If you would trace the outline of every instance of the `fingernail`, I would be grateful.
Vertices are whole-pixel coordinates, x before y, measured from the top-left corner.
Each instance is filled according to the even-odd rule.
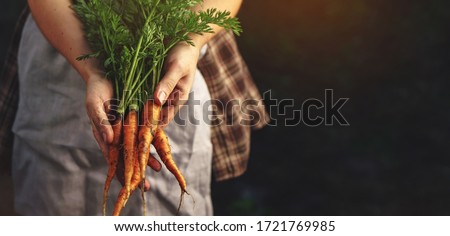
[[[107,140],[107,137],[105,133],[102,134],[103,140],[106,144]]]
[[[158,94],[158,98],[161,104],[164,104],[166,99],[167,95],[164,91],[160,91]]]

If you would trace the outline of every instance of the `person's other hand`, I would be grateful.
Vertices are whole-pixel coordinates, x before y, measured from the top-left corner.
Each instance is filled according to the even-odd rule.
[[[108,149],[113,139],[113,130],[107,116],[109,109],[110,102],[113,96],[113,90],[111,82],[102,76],[100,75],[94,75],[87,80],[86,103],[86,107],[88,115],[91,120],[92,128],[94,136],[100,148],[105,159],[108,157]],[[116,175],[116,176],[123,187],[124,181],[124,177],[123,173],[124,169],[123,162],[119,162]],[[161,170],[161,164],[153,157],[149,157],[149,166],[156,171]],[[147,191],[150,189],[150,183],[146,178],[144,186],[144,190]]]
[[[87,113],[91,121],[93,133],[96,140],[105,158],[108,156],[108,145],[112,142],[113,138],[113,131],[110,123],[109,123],[107,114],[109,107],[109,102],[113,97],[113,88],[111,82],[101,75],[93,75],[86,80],[86,105]]]
[[[192,46],[186,43],[180,43],[171,50],[166,58],[164,69],[165,74],[158,84],[155,90],[154,97],[157,104],[164,105],[161,112],[161,119],[160,126],[163,128],[167,126],[173,119],[180,108],[187,100],[193,83],[200,51],[198,47]]]

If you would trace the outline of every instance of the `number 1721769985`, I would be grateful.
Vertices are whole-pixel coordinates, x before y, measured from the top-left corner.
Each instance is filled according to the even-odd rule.
[[[257,221],[257,231],[273,231],[275,232],[280,231],[334,231],[335,229],[334,221]]]

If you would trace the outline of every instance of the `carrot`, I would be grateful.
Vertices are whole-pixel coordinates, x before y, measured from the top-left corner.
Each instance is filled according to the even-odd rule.
[[[140,174],[138,158],[136,156],[134,163],[133,175],[130,187],[131,187],[131,194],[139,186],[144,186],[145,191],[149,190],[150,186],[146,186],[147,182],[141,178]],[[125,194],[127,193],[124,187],[120,191],[118,199],[115,206],[115,211],[114,209],[116,215],[120,214],[121,209],[123,208],[128,199],[128,198]],[[124,185],[123,177],[124,175],[124,163],[123,156],[120,155],[117,167],[117,171],[116,175],[120,183]],[[162,166],[161,164],[153,155],[149,154],[148,165],[154,170],[158,172],[161,170]],[[144,202],[144,215],[146,215],[146,205],[145,196],[142,192],[142,198]],[[137,152],[134,153],[137,155]]]
[[[124,150],[123,148],[124,154],[124,186],[127,192],[129,198],[131,191],[131,182],[133,175],[134,167],[134,163],[136,148],[136,140],[138,129],[138,125],[137,110],[130,110],[127,116],[124,127],[124,137],[123,144]]]
[[[107,195],[112,181],[117,169],[117,165],[119,160],[120,150],[120,140],[122,129],[122,117],[120,116],[113,122],[112,129],[113,127],[113,132],[114,134],[112,143],[109,147],[108,160],[107,158],[108,166],[108,170],[107,177],[105,181],[104,191],[103,196],[103,214],[106,215],[106,211]]]
[[[124,186],[124,162],[122,152],[119,157],[119,159],[116,171],[116,177],[122,186]],[[150,166],[154,171],[158,172],[161,170],[162,166],[159,160],[157,160],[154,156],[150,154],[148,166]],[[149,186],[145,185],[143,186],[145,186],[144,190],[147,191],[149,190]],[[124,149],[119,149],[122,150]]]
[[[119,216],[121,211],[126,204],[129,198],[130,194],[126,188],[126,186],[123,186],[120,191],[116,202],[113,214],[113,216]],[[130,184],[130,189],[131,193],[134,192],[143,180],[140,175],[139,164],[138,158],[134,158],[133,164],[133,168],[132,177]]]
[[[150,157],[150,146],[152,142],[156,129],[157,129],[160,116],[161,106],[157,105],[151,100],[147,100],[146,104],[144,105],[144,109],[142,115],[142,120],[144,124],[142,127],[140,127],[138,138],[139,143],[138,150],[138,158],[140,166],[140,177],[143,181],[141,187],[141,195],[144,205],[143,207],[144,211],[144,215],[146,215],[146,201],[144,191],[146,165],[150,164],[155,165],[156,168],[158,168],[157,164],[159,164],[159,170],[161,165],[156,159]]]
[[[142,114],[142,120],[144,124],[142,127],[140,127],[138,139],[139,140],[138,153],[138,157],[140,164],[141,178],[144,179],[145,177],[145,173],[146,167],[149,162],[150,148],[156,129],[157,129],[160,115],[161,107],[155,104],[152,100],[148,100],[144,107],[144,111]]]
[[[184,192],[185,193],[189,194],[186,189],[186,182],[184,178],[179,169],[174,161],[172,156],[168,138],[164,131],[161,129],[157,129],[155,135],[154,139],[153,144],[160,158],[168,170],[174,175],[178,182],[181,189],[180,200],[177,212],[179,212],[182,204]]]
[[[186,183],[184,178],[177,166],[172,157],[171,151],[167,135],[165,133],[162,129],[157,129],[155,134],[155,138],[153,142],[153,144],[156,150],[162,161],[168,170],[174,175],[178,182],[182,191],[182,193],[187,193],[186,187]]]

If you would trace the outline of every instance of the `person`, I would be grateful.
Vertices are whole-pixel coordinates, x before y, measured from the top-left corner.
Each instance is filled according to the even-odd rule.
[[[104,103],[112,98],[112,87],[94,60],[76,61],[76,57],[89,52],[80,23],[69,7],[71,0],[29,0],[30,13],[23,27],[18,53],[19,103],[13,127],[14,137],[12,168],[15,196],[15,208],[18,213],[24,215],[101,215],[103,185],[106,172],[106,163],[102,156],[113,137],[111,125],[102,125],[102,121],[107,119]],[[186,178],[193,201],[185,200],[180,215],[213,215],[210,192],[211,176],[212,171],[216,180],[223,180],[239,176],[245,171],[249,152],[249,127],[259,128],[264,126],[265,112],[261,99],[230,33],[214,26],[215,34],[191,35],[196,47],[181,43],[174,48],[167,57],[165,74],[156,88],[155,100],[163,105],[175,93],[181,94],[180,101],[186,104],[169,102],[163,107],[162,116],[166,131],[169,137],[175,161]],[[176,215],[180,192],[177,182],[167,170],[163,169],[161,173],[147,172],[151,188],[147,196],[148,213],[152,215]],[[188,122],[184,126],[172,121],[175,116],[188,121],[190,116],[201,117],[208,115],[208,110],[196,103],[205,104],[211,101],[220,104],[234,99],[259,101],[254,109],[241,108],[254,118],[249,124],[224,122],[214,125],[204,120],[195,124]],[[201,7],[228,10],[235,16],[238,11],[242,0],[223,1],[205,0]],[[121,213],[125,215],[142,215],[142,204],[139,194],[134,194]],[[113,193],[118,193],[121,186],[116,180],[111,187],[107,209],[112,210],[115,198]],[[227,110],[216,115],[226,121],[241,118],[242,114]],[[239,91],[237,81],[246,85],[246,91]],[[233,52],[227,59],[225,49]]]

